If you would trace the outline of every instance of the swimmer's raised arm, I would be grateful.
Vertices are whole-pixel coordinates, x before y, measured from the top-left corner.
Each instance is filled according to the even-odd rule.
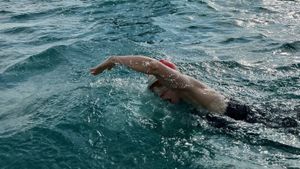
[[[96,75],[101,73],[105,70],[109,70],[115,66],[117,64],[125,65],[126,66],[136,71],[141,72],[146,74],[150,74],[155,76],[165,85],[171,88],[183,89],[189,87],[191,82],[190,83],[190,78],[182,74],[178,71],[172,69],[166,66],[157,60],[144,56],[139,55],[135,56],[130,55],[128,56],[113,56],[109,58],[102,63],[95,67],[90,70],[91,74]]]
[[[115,66],[117,64],[124,65],[136,71],[141,72],[147,74],[154,74],[153,70],[150,68],[153,66],[153,62],[157,62],[157,60],[148,57],[137,55],[138,56],[134,56],[128,55],[130,56],[112,56],[110,57],[102,63],[95,67],[90,70],[93,75],[96,75],[102,73],[105,69],[109,70]]]

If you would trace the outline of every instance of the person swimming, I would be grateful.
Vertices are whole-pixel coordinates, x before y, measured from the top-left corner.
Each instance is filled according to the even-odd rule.
[[[162,99],[167,100],[174,104],[180,101],[184,101],[192,104],[196,108],[203,108],[207,110],[213,114],[222,115],[226,115],[236,120],[246,120],[247,116],[251,110],[247,105],[241,104],[233,99],[229,99],[224,96],[219,92],[209,87],[203,83],[196,79],[190,76],[183,74],[177,70],[177,66],[173,63],[169,61],[165,60],[158,60],[154,59],[144,56],[112,56],[94,68],[90,69],[91,74],[96,75],[100,74],[105,70],[109,70],[117,64],[124,65],[136,71],[148,74],[148,88]]]
[[[105,70],[109,70],[118,64],[126,66],[134,70],[148,75],[148,89],[160,97],[161,99],[170,101],[170,102],[175,104],[181,101],[184,101],[191,104],[196,108],[206,109],[209,112],[213,114],[224,115],[228,116],[236,120],[247,120],[249,114],[251,114],[251,110],[250,107],[237,101],[228,98],[223,95],[219,92],[209,87],[203,83],[196,79],[190,76],[183,74],[177,70],[177,66],[173,63],[167,60],[157,60],[149,57],[137,55],[138,56],[114,56],[110,57],[102,63],[95,67],[90,69],[90,74],[97,75],[101,73]]]

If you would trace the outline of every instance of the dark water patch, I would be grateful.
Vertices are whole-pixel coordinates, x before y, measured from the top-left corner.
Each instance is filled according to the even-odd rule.
[[[268,46],[272,46],[270,48],[266,48],[260,49],[251,50],[251,52],[258,53],[263,53],[266,52],[264,53],[275,51],[273,50],[277,50],[273,47],[276,46],[280,46],[280,44],[278,43],[273,43],[271,44],[266,45]]]
[[[295,119],[290,117],[287,117],[283,118],[281,123],[283,127],[289,128],[292,127],[298,127],[299,125]]]
[[[258,12],[270,14],[275,14],[280,12],[274,11],[265,7],[263,7],[259,6],[261,7],[256,7],[255,11]]]
[[[299,52],[300,50],[300,41],[293,41],[295,42],[285,43],[271,43],[267,45],[271,47],[269,48],[267,48],[259,50],[253,50],[253,52],[265,52],[278,51],[278,50],[282,52],[288,52],[292,53]],[[276,46],[278,47],[273,47]]]
[[[0,10],[0,14],[9,14],[13,13],[13,12],[5,10]]]
[[[187,0],[187,2],[195,2],[199,4],[207,4],[207,2],[195,0]]]
[[[31,33],[35,32],[34,28],[30,27],[15,27],[11,28],[2,30],[3,33],[10,34],[25,33]]]
[[[288,100],[294,99],[298,99],[300,98],[300,94],[294,93],[291,92],[296,91],[299,89],[296,87],[290,87],[289,86],[288,91],[285,92],[287,93],[281,93],[277,95],[279,96],[283,99],[290,99]]]
[[[121,17],[116,18],[112,20],[111,20],[114,25],[119,27],[128,26],[135,25],[139,26],[143,26],[148,24],[152,21],[148,19],[140,20],[135,19],[137,18],[127,18],[123,16],[124,17],[119,16]]]
[[[247,38],[241,37],[238,38],[229,38],[219,43],[223,44],[227,44],[238,43],[238,44],[243,43],[247,43],[252,41]]]
[[[298,2],[298,0],[278,0],[281,1],[294,2]]]
[[[296,71],[295,74],[300,68],[300,63],[296,63],[292,64],[284,66],[279,66],[275,68],[276,70],[285,72],[288,71]]]
[[[293,114],[291,108],[287,108],[291,110],[287,110],[286,108],[276,108],[270,109],[270,107],[266,107],[265,114],[266,114],[264,118],[263,123],[264,125],[270,128],[278,129],[282,129],[284,132],[288,132],[297,135],[299,134],[299,130],[300,128],[298,123],[295,117],[296,116],[291,114]],[[261,120],[263,119],[258,119]]]
[[[278,42],[270,42],[272,43],[268,43],[266,46],[272,47],[276,46],[280,46],[282,44]]]
[[[242,69],[248,70],[246,69],[251,69],[251,67],[249,66],[244,65],[236,61],[211,61],[210,63],[214,65],[215,66],[222,65],[222,67],[225,67],[231,69],[237,68]]]
[[[295,42],[285,43],[271,43],[267,45],[271,47],[269,48],[267,48],[259,50],[252,50],[252,52],[259,52],[257,53],[264,52],[269,52],[276,51],[292,53],[296,53],[300,51],[300,41],[293,41]],[[278,47],[273,47],[276,46]]]
[[[175,13],[174,14],[174,15],[183,16],[190,16],[188,15],[192,16],[205,17],[209,16],[207,15],[209,14],[203,14],[205,13],[201,14],[203,13],[200,14],[195,11],[179,11],[179,10]]]
[[[224,45],[229,44],[239,44],[248,43],[254,41],[259,41],[257,40],[264,41],[266,40],[266,36],[262,35],[264,34],[260,34],[256,36],[242,37],[244,36],[240,37],[235,37],[237,38],[232,37],[228,38],[225,40],[219,43]]]
[[[285,52],[299,52],[300,50],[300,41],[293,41],[295,42],[286,43],[280,46],[278,49],[280,49]]]
[[[187,29],[198,31],[200,30],[203,31],[208,31],[216,29],[213,27],[201,25],[190,25],[192,26],[188,26]]]

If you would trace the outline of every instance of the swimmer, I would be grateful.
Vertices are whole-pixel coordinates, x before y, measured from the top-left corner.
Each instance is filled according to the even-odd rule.
[[[203,83],[196,79],[190,76],[183,74],[177,70],[177,66],[173,63],[167,60],[158,60],[151,58],[143,56],[112,56],[94,68],[90,69],[91,74],[96,75],[100,74],[105,70],[109,70],[117,65],[123,65],[138,72],[140,72],[148,75],[148,89],[154,93],[162,99],[170,102],[175,104],[181,101],[184,101],[193,105],[197,108],[205,109],[209,112],[215,114],[222,115],[226,115],[236,120],[246,120],[247,116],[251,110],[248,106],[227,98],[219,92],[209,87]]]

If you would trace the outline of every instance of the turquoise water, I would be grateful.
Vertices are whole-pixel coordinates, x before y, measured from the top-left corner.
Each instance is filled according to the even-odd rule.
[[[0,169],[63,168],[147,168],[151,169],[162,168],[238,168],[300,168],[300,114],[300,0],[270,0],[236,1],[214,0],[160,0],[104,0],[100,1],[86,0],[52,1],[24,0],[1,0],[0,6]],[[259,123],[251,124],[222,117],[227,125],[219,126],[204,117],[193,114],[191,108],[185,104],[172,105],[157,98],[146,89],[146,77],[123,67],[119,67],[95,77],[89,74],[89,68],[96,65],[111,55],[141,54],[156,58],[167,58],[175,62],[181,71],[202,81],[228,96],[236,98],[264,111],[259,116]]]

